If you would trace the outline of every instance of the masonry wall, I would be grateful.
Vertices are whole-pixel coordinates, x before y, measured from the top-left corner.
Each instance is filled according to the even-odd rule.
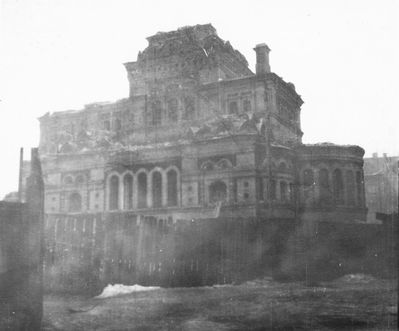
[[[0,330],[41,330],[43,303],[42,279],[43,275],[43,238],[44,188],[39,157],[37,149],[32,149],[31,153],[30,174],[26,181],[26,203],[0,201]]]
[[[39,330],[42,316],[42,275],[41,240],[39,219],[35,215],[30,213],[27,204],[0,202],[0,330]]]
[[[282,255],[284,237],[288,237],[293,228],[293,222],[262,222],[258,220],[245,218],[239,219],[177,220],[148,217],[143,218],[131,213],[116,213],[102,214],[84,214],[72,216],[62,215],[48,215],[46,223],[46,238],[45,282],[47,290],[57,291],[98,293],[107,283],[114,283],[170,286],[196,286],[240,282],[244,280],[273,274],[279,262],[277,257]]]
[[[83,292],[97,294],[109,283],[152,285],[167,287],[198,286],[239,282],[260,277],[270,276],[280,279],[305,280],[316,280],[338,277],[343,274],[361,272],[386,277],[394,275],[394,268],[392,250],[384,244],[389,233],[385,227],[365,224],[340,224],[332,222],[318,222],[296,223],[291,220],[265,220],[253,218],[227,218],[192,220],[157,219],[153,217],[139,217],[133,213],[113,212],[114,213],[84,214],[69,216],[64,214],[48,215],[46,222],[46,235],[45,285],[48,291]]]

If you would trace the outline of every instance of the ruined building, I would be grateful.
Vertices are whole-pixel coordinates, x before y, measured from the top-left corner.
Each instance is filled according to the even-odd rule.
[[[392,214],[398,211],[398,167],[399,157],[397,156],[389,157],[385,152],[382,157],[378,157],[378,153],[373,153],[372,158],[364,158],[365,187],[367,206],[368,209],[367,222],[376,222],[376,213]]]
[[[308,219],[332,221],[365,221],[366,213],[364,193],[363,164],[364,150],[357,146],[341,146],[328,143],[310,145],[303,144],[300,117],[303,102],[294,85],[271,71],[269,60],[269,46],[261,43],[254,48],[256,56],[256,72],[252,72],[245,57],[228,42],[221,39],[211,24],[185,27],[169,32],[160,32],[147,38],[149,46],[137,55],[137,61],[125,63],[130,91],[127,98],[111,103],[92,103],[79,110],[70,110],[46,114],[40,118],[41,137],[40,146],[45,178],[45,206],[47,214],[62,213],[110,213],[124,211],[142,215],[167,216],[178,218],[199,218],[203,215],[210,215],[219,207],[217,215],[221,217],[250,217],[260,219],[294,219],[302,216]]]

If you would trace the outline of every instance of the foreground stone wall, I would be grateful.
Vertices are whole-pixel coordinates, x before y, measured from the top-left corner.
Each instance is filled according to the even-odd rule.
[[[170,286],[197,286],[238,282],[265,274],[272,275],[278,263],[277,257],[282,254],[284,239],[293,229],[293,224],[288,222],[264,222],[254,219],[217,219],[187,220],[157,219],[153,217],[139,217],[131,213],[83,214],[71,216],[59,214],[47,216],[46,235],[45,283],[48,290],[62,290],[70,292],[85,291],[95,293],[109,283],[115,283]]]
[[[140,217],[132,213],[114,212],[108,213],[67,215],[63,214],[48,215],[46,222],[46,235],[45,283],[48,291],[85,292],[94,294],[110,283],[157,285],[165,287],[197,286],[240,282],[268,275],[283,279],[319,279],[335,277],[350,272],[372,273],[379,276],[391,276],[393,267],[389,249],[383,245],[387,230],[380,226],[370,227],[366,224],[348,224],[332,222],[312,222],[295,225],[292,220],[264,220],[253,218],[227,218],[192,220],[157,219],[153,217]]]

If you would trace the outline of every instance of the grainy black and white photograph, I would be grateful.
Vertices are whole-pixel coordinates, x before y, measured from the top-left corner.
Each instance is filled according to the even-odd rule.
[[[398,297],[399,67],[399,2],[395,0],[253,0],[243,1],[145,0],[0,0],[0,330],[33,331],[117,331],[140,330],[217,331],[234,330],[398,330]]]

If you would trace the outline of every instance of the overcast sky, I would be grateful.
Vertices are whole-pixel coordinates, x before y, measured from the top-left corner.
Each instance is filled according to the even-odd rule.
[[[247,58],[254,72],[255,58],[253,48],[256,44],[266,42],[272,50],[270,55],[272,71],[293,83],[305,102],[302,108],[302,126],[304,143],[323,142],[327,141],[339,144],[356,144],[365,148],[367,157],[375,152],[399,155],[398,113],[399,101],[397,82],[399,75],[399,0],[290,1],[231,1],[202,0],[194,1],[152,1],[24,0],[0,0],[0,150],[1,154],[0,197],[17,188],[19,147],[24,146],[29,157],[29,148],[39,145],[39,125],[37,118],[45,113],[70,109],[79,109],[85,104],[97,101],[112,101],[128,96],[128,84],[122,63],[136,60],[137,52],[147,46],[146,37],[161,31],[169,31],[185,25],[212,23],[221,38],[227,40]]]

